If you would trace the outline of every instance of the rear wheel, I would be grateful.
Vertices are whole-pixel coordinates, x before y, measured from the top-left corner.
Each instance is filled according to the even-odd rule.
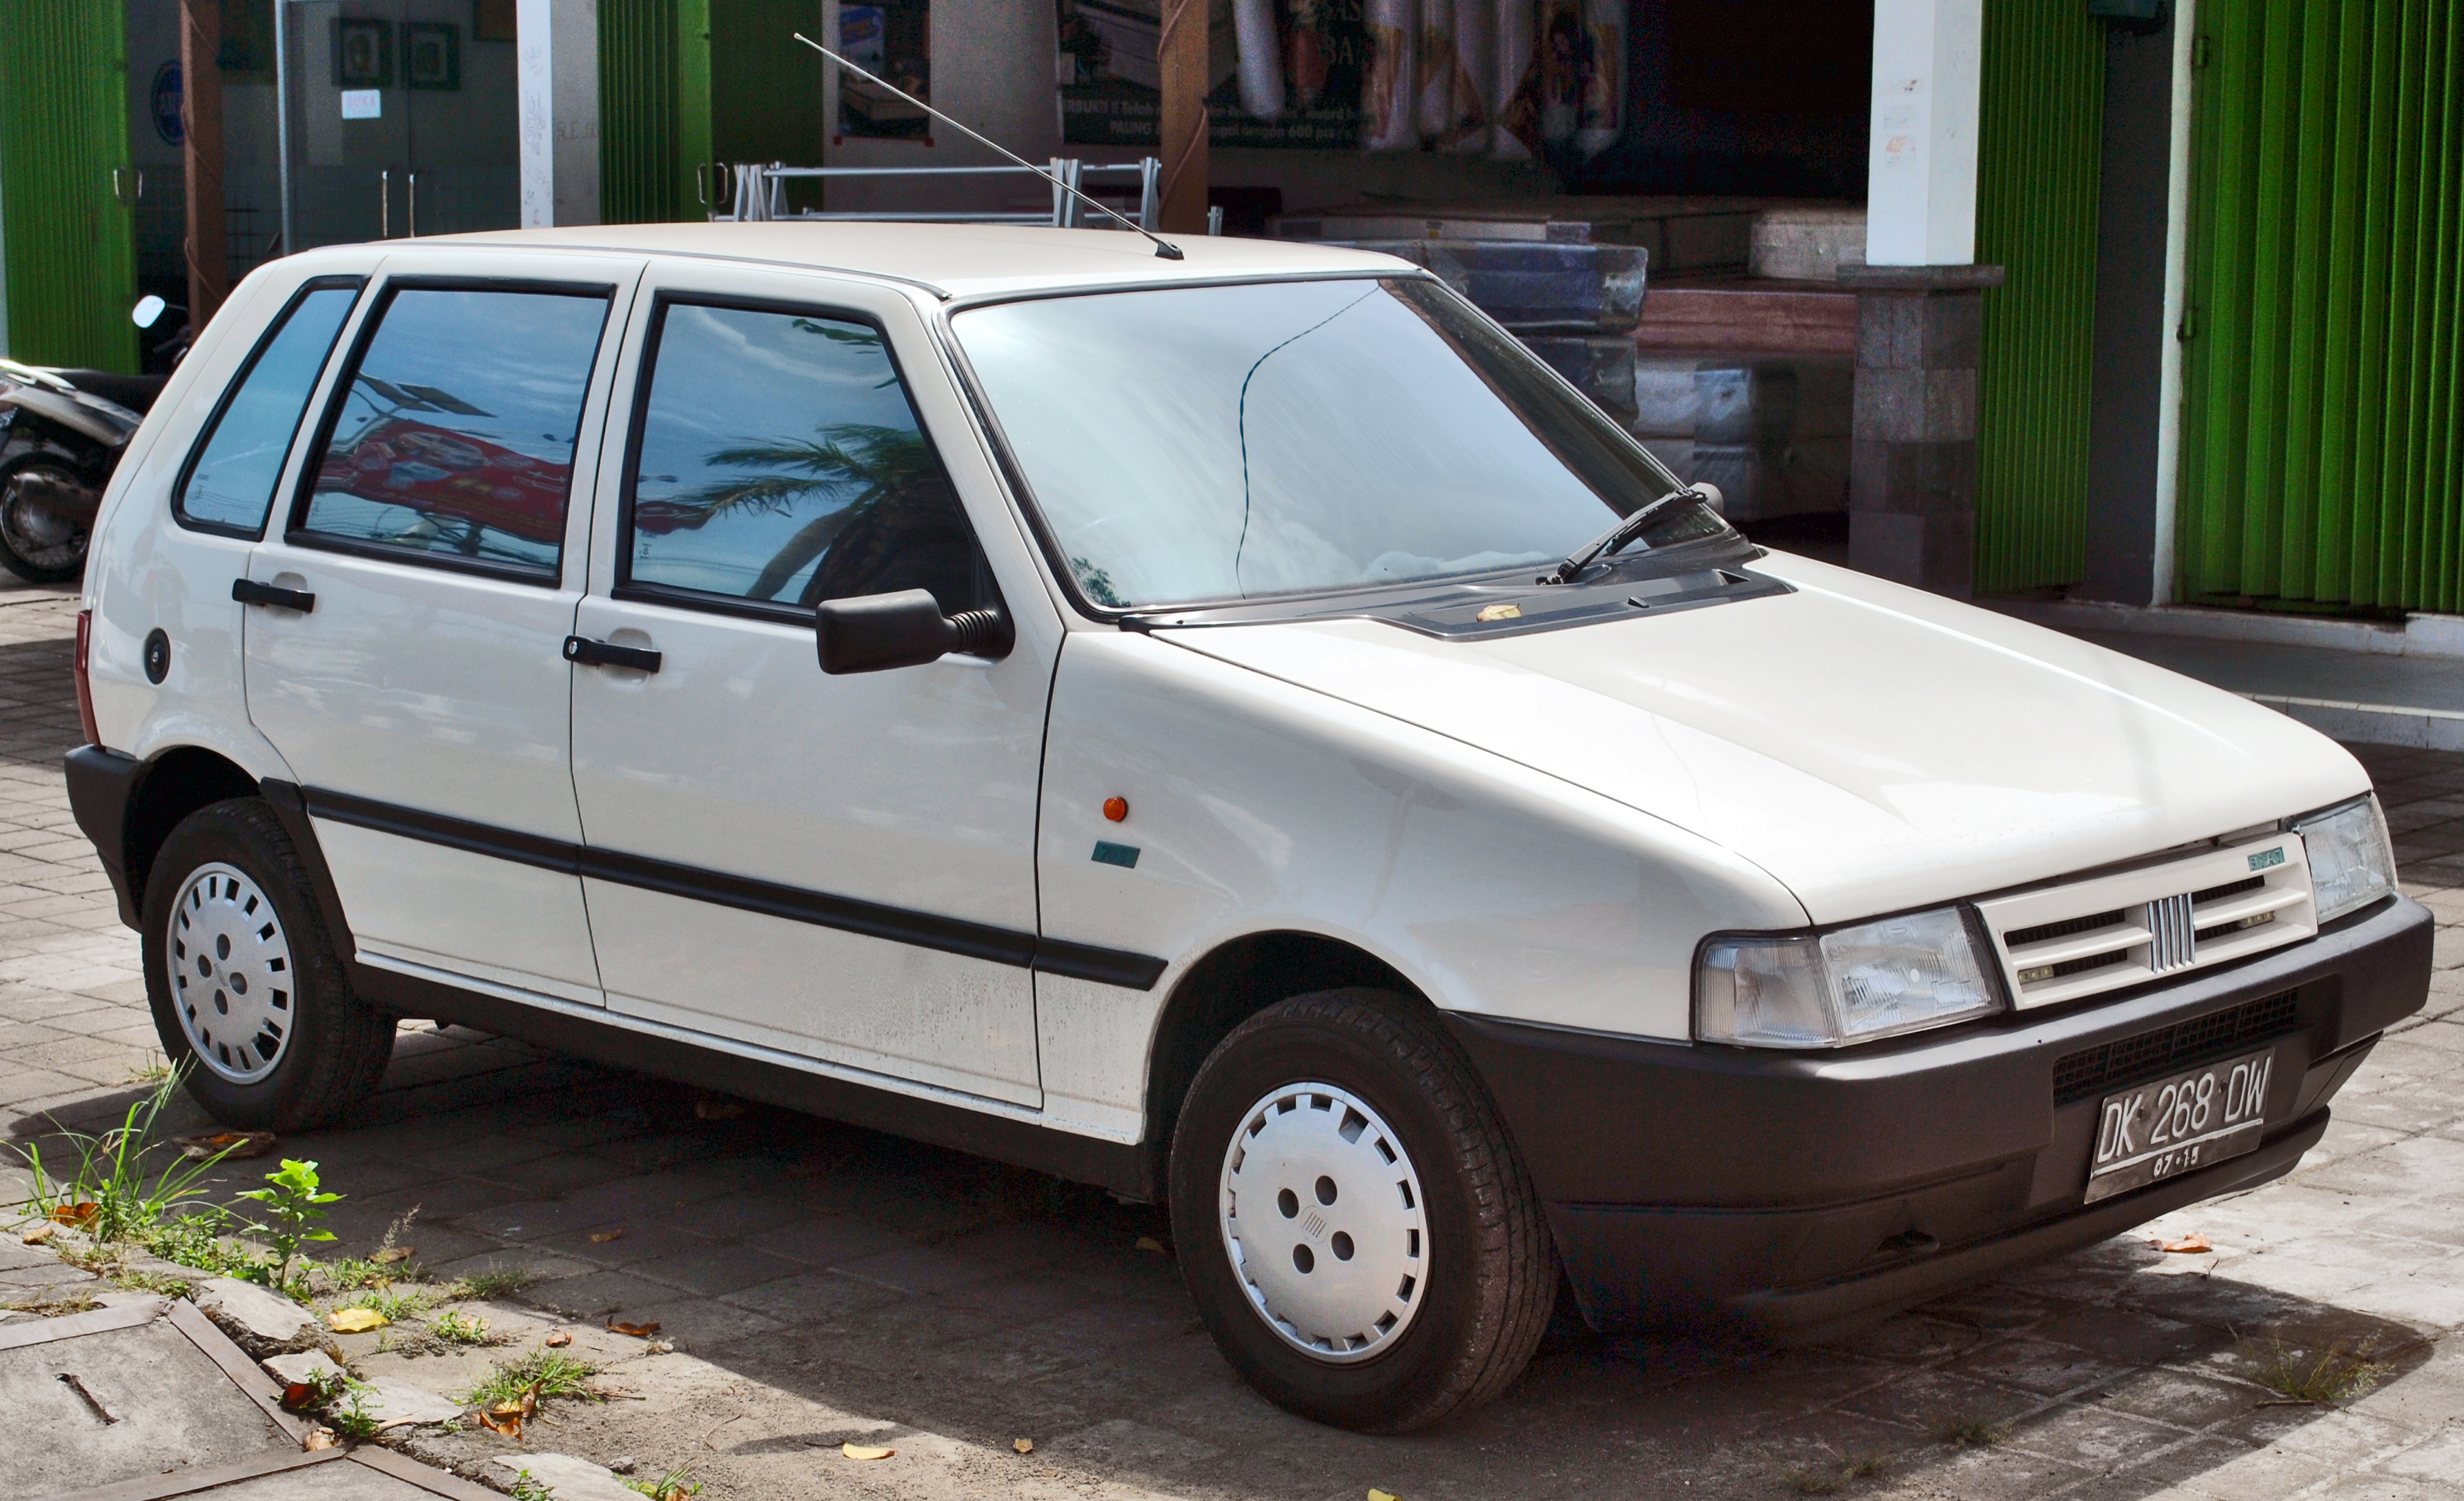
[[[1269,1400],[1308,1418],[1367,1432],[1403,1432],[1498,1395],[1520,1374],[1550,1320],[1556,1276],[1538,1199],[1476,1075],[1422,1005],[1388,991],[1326,991],[1287,1000],[1242,1024],[1213,1051],[1193,1082],[1173,1144],[1170,1202],[1188,1288],[1224,1357]]]
[[[174,829],[154,861],[145,893],[143,952],[149,1001],[167,1059],[187,1069],[187,1089],[214,1118],[233,1126],[288,1131],[322,1124],[345,1113],[373,1091],[391,1052],[395,1024],[354,997],[319,912],[310,879],[273,809],[255,798],[219,802],[190,815]]]
[[[49,458],[35,457],[22,460],[0,473],[0,565],[31,583],[56,583],[77,579],[82,570],[89,539],[87,524],[56,514],[41,497],[60,487],[82,488],[85,483],[66,466]]]

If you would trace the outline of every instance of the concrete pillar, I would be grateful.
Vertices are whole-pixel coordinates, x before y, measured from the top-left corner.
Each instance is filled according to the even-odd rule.
[[[1850,482],[1850,563],[1863,571],[1962,599],[1972,595],[1975,523],[1977,385],[1984,289],[2002,284],[2001,267],[1971,266],[1841,268],[1838,278],[1859,290],[1859,314]]]
[[[1871,265],[1959,265],[1973,261],[1983,0],[1877,0],[1874,40],[1866,260]]]
[[[2073,596],[2144,606],[2159,599],[2158,542],[2167,354],[2174,342],[2167,313],[2175,41],[2169,16],[2152,27],[2114,29],[2107,37],[2100,198],[2094,373],[2091,386],[2085,579],[2070,591]]]
[[[600,223],[598,30],[596,0],[517,0],[521,225],[526,228]]]
[[[185,256],[187,274],[188,326],[202,331],[230,291],[226,223],[223,89],[219,64],[221,0],[181,0],[181,59],[186,212]]]
[[[1973,265],[1983,0],[1877,0],[1865,267],[1841,267],[1837,278],[1860,294],[1850,485],[1850,561],[1864,571],[1963,599],[1972,594],[1977,462],[1977,386],[1984,290],[2002,284],[2001,268]]]

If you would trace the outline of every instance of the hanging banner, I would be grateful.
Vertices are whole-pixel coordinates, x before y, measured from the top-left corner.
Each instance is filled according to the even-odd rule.
[[[1588,159],[1612,145],[1622,129],[1625,87],[1626,16],[1623,0],[1538,0],[1536,25],[1530,36],[1529,58],[1499,112],[1500,130],[1512,143],[1501,142],[1500,156],[1541,156],[1547,147],[1571,148]],[[1505,32],[1507,55],[1521,48],[1522,39],[1510,26]]]
[[[1361,89],[1369,54],[1363,28],[1362,0],[1235,0],[1217,7],[1210,22],[1209,145],[1219,147],[1355,148],[1361,144]],[[1057,78],[1063,141],[1069,143],[1154,150],[1159,143],[1159,0],[1056,0],[1059,30]]]

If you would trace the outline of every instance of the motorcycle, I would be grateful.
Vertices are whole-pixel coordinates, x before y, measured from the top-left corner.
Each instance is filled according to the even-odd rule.
[[[0,566],[31,583],[67,582],[79,576],[103,491],[123,451],[167,377],[37,367],[0,358]],[[140,328],[151,329],[171,307],[151,295],[139,302],[132,317]],[[185,327],[156,352],[185,353]]]

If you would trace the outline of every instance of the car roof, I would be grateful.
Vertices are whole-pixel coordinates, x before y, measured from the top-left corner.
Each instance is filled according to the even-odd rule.
[[[1331,275],[1418,274],[1411,264],[1388,255],[1313,243],[1183,234],[1163,236],[1185,254],[1178,262],[1161,257],[1145,238],[1124,231],[1067,230],[1044,227],[819,221],[775,221],[748,223],[671,223],[575,227],[443,236],[423,243],[605,250],[701,257],[856,274],[921,284],[944,298],[1074,289]]]

